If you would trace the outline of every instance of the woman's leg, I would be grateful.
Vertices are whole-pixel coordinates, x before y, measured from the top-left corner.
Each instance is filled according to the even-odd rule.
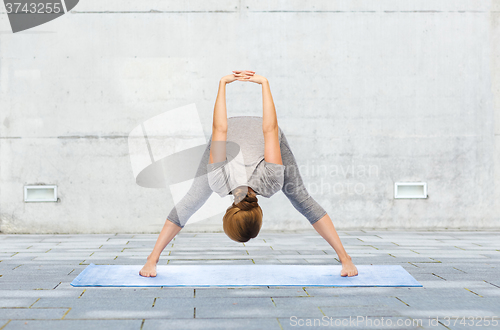
[[[350,257],[345,250],[337,233],[333,224],[333,223],[328,214],[327,214],[319,220],[312,225],[318,233],[333,247],[337,254],[342,265],[341,276],[354,276],[358,274],[358,272]]]
[[[163,250],[184,226],[189,219],[208,199],[213,192],[209,186],[206,173],[210,155],[212,135],[211,136],[200,161],[196,175],[190,188],[186,194],[173,208],[169,214],[161,231],[151,254],[147,257],[147,261],[139,273],[141,276],[150,277],[154,277],[157,275],[156,270],[156,265]]]
[[[147,261],[143,267],[139,272],[140,275],[146,277],[156,277],[157,273],[156,270],[156,266],[159,260],[159,258],[163,250],[168,244],[177,234],[182,228],[167,219],[160,233],[154,248],[150,255],[147,257]]]
[[[310,196],[304,185],[294,156],[285,136],[282,132],[281,139],[281,150],[283,163],[286,167],[285,172],[284,184],[282,190],[295,208],[308,219],[317,232],[329,243],[336,252],[342,265],[341,276],[356,276],[358,272],[350,257],[345,250],[330,218],[326,211]]]

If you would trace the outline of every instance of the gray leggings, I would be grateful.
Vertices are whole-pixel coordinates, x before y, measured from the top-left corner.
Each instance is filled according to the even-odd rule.
[[[286,138],[285,134],[280,130],[281,134],[281,139],[280,146],[283,165],[285,165],[284,180],[282,191],[290,201],[293,206],[313,224],[327,214],[327,213],[309,194],[304,186],[297,163]],[[191,187],[187,194],[177,203],[168,216],[167,219],[181,227],[184,227],[189,218],[206,202],[213,192],[208,183],[207,170],[207,165],[209,161],[210,151],[212,136],[210,136],[209,141],[203,155]]]

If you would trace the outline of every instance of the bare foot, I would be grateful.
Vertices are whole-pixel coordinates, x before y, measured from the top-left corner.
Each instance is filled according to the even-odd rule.
[[[349,277],[358,275],[358,271],[356,267],[353,263],[350,256],[348,256],[348,259],[342,261],[342,265],[341,276],[343,277],[347,276]]]
[[[146,264],[143,267],[139,272],[140,275],[146,277],[156,277],[157,273],[156,272],[156,265],[158,261],[159,260],[152,260],[148,255]]]

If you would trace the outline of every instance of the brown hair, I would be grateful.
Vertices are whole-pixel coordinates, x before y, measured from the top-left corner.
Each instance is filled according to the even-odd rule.
[[[258,203],[256,195],[248,193],[242,200],[237,203],[233,203],[227,210],[223,218],[223,227],[224,231],[228,237],[237,242],[246,242],[252,238],[256,237],[261,229],[263,213]],[[239,200],[240,198],[235,197],[235,200]]]

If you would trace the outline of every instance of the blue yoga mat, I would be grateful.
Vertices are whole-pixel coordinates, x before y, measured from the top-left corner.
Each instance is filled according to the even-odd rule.
[[[144,277],[138,274],[143,265],[96,265],[91,263],[71,282],[71,286],[80,287],[90,286],[113,287],[155,287],[159,286],[176,287],[265,286],[353,286],[370,287],[374,286],[389,287],[422,287],[422,285],[417,281],[400,265],[357,265],[358,275],[351,277],[340,277],[341,265],[157,265],[157,277]]]

